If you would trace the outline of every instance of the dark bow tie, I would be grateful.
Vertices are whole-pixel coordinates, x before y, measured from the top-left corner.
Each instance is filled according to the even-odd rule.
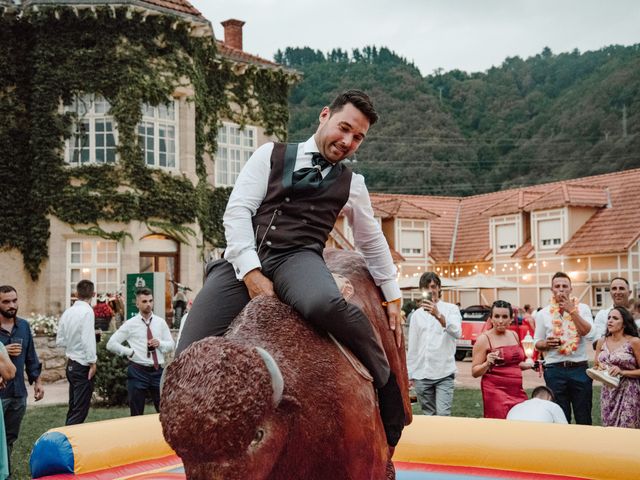
[[[325,159],[320,153],[317,152],[312,154],[312,167],[303,168],[293,173],[293,187],[295,191],[299,191],[318,188],[323,179],[321,172],[326,168],[332,166],[331,162]]]

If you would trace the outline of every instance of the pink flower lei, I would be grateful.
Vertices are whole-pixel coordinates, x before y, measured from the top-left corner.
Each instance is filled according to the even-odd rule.
[[[579,337],[575,324],[572,319],[570,313],[560,309],[554,298],[552,298],[550,304],[550,312],[552,316],[552,322],[553,336],[561,339],[561,343],[557,351],[563,355],[570,355],[578,349]],[[578,301],[575,297],[571,299],[575,309],[577,307]]]

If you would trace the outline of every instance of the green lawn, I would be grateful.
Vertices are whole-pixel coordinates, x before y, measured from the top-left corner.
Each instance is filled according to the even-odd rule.
[[[483,416],[483,408],[481,391],[477,389],[460,389],[456,388],[454,392],[454,399],[452,409],[452,415],[459,417],[468,417],[479,418]],[[600,404],[600,387],[594,384],[593,389],[593,398],[592,417],[594,425],[601,425]],[[421,410],[418,404],[413,404],[413,410],[414,414],[421,414]],[[526,390],[527,394],[530,396],[532,390]]]
[[[14,468],[13,480],[25,480],[30,479],[28,462],[32,447],[34,443],[40,435],[49,429],[63,425],[67,410],[67,406],[42,406],[29,408],[23,421],[19,440],[15,443],[12,457]],[[455,389],[452,415],[462,417],[482,417],[483,410],[481,392],[477,389]],[[87,421],[96,421],[129,416],[129,408],[100,408],[92,407]],[[600,387],[594,385],[593,406],[593,413],[594,425],[600,425]],[[420,414],[420,408],[414,403],[414,414]],[[152,412],[153,408],[147,404],[147,411]]]

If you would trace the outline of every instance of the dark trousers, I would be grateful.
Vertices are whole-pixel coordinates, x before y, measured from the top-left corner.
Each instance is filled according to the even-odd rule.
[[[345,301],[323,259],[321,249],[309,247],[285,252],[268,251],[261,259],[263,274],[273,281],[275,293],[280,300],[296,309],[305,319],[315,326],[332,334],[355,354],[372,374],[376,388],[380,388],[388,383],[390,371],[386,355],[377,341],[374,331],[368,319],[359,308]],[[195,298],[183,330],[176,355],[193,342],[209,336],[220,336],[224,334],[233,320],[250,300],[246,285],[235,277],[233,266],[222,258],[209,265],[208,276],[202,289]]]
[[[94,378],[88,380],[89,366],[85,366],[73,360],[69,359],[66,368],[66,375],[69,386],[69,404],[65,425],[71,425],[80,424],[84,422],[88,414],[91,400],[94,388]]]
[[[591,413],[592,409],[592,380],[586,375],[586,366],[576,367],[562,367],[551,364],[546,366],[544,373],[545,383],[554,393],[556,402],[560,405],[564,412],[568,422],[571,423],[572,415],[572,407],[576,424],[591,425],[592,421]]]
[[[6,440],[8,449],[9,471],[11,475],[11,456],[12,448],[19,435],[22,420],[26,411],[27,401],[27,397],[10,397],[2,399],[3,412],[4,418]]]
[[[157,371],[151,367],[147,367],[130,364],[127,371],[128,378],[127,383],[128,397],[131,416],[144,415],[145,400],[148,391],[152,399],[156,412],[159,412],[160,394],[160,382],[163,370],[161,367]]]

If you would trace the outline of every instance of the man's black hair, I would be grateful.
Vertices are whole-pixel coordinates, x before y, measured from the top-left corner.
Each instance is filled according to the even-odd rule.
[[[551,400],[555,402],[555,396],[552,390],[546,386],[542,385],[537,387],[532,391],[531,398],[535,398],[538,397],[541,392],[545,392],[550,396]]]
[[[436,282],[435,283],[440,291],[441,287],[441,280],[438,275],[434,272],[425,272],[421,277],[419,281],[419,289],[427,289],[432,282]]]
[[[360,111],[368,119],[370,126],[374,125],[379,118],[378,114],[375,109],[372,101],[368,95],[362,91],[353,89],[344,92],[335,98],[329,107],[329,110],[333,113],[341,111],[345,105],[350,103]]]
[[[146,296],[149,295],[153,296],[153,293],[151,289],[146,287],[144,288],[140,288],[136,290],[136,297],[138,297],[144,295]]]
[[[84,279],[78,282],[76,287],[78,298],[84,300],[92,298],[94,293],[94,283],[89,280]]]

